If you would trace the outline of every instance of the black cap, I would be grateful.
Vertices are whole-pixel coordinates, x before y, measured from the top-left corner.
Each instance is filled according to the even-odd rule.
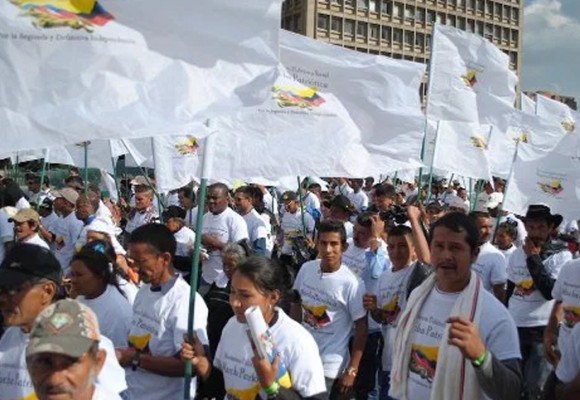
[[[162,214],[163,220],[167,220],[171,218],[176,218],[185,219],[186,215],[186,211],[182,208],[178,206],[173,205],[168,207],[167,207],[163,213]]]
[[[332,199],[330,203],[330,207],[335,207],[343,210],[347,212],[354,213],[355,209],[354,205],[352,203],[348,197],[344,195],[337,195]]]
[[[22,283],[30,280],[42,278],[51,280],[60,285],[62,278],[62,270],[59,262],[49,250],[37,245],[22,243],[18,243],[7,253],[5,258],[0,265],[0,286],[16,286]]]
[[[282,201],[284,202],[293,201],[297,201],[298,199],[296,192],[290,191],[286,191],[282,196]]]

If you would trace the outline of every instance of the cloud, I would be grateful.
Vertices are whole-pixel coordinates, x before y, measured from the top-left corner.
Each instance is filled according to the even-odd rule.
[[[577,71],[580,64],[580,47],[577,40],[580,36],[580,0],[534,0],[527,3],[524,9],[524,22],[522,78],[521,78],[524,90],[530,90],[547,89],[563,95],[574,96],[580,102],[580,81],[577,76]]]

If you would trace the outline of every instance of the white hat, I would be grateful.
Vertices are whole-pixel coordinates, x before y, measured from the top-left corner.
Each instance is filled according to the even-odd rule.
[[[462,209],[467,213],[469,212],[469,208],[464,200],[457,196],[453,196],[449,202],[448,200],[448,205],[451,209],[451,207],[455,208]]]

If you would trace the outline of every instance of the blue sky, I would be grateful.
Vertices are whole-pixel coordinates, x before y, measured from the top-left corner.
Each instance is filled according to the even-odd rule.
[[[523,90],[533,90],[544,89],[575,97],[580,104],[580,78],[578,74],[580,70],[580,0],[524,0],[524,17],[523,56],[521,81]]]

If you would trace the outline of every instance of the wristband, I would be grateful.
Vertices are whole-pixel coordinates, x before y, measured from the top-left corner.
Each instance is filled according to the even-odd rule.
[[[488,351],[486,350],[481,356],[474,360],[472,360],[472,364],[473,366],[478,368],[482,366],[486,360],[488,356]]]
[[[269,396],[277,395],[279,390],[279,386],[278,382],[274,381],[269,387],[265,388],[263,388],[264,392]]]

